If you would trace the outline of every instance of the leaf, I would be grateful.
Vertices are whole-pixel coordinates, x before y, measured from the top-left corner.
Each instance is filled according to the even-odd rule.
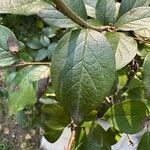
[[[87,13],[87,15],[93,18],[96,18],[95,12],[95,8],[98,0],[84,0],[85,5]]]
[[[12,82],[10,87],[9,88],[9,99],[8,103],[10,112],[12,114],[17,112],[23,109],[27,106],[34,105],[35,101],[36,103],[37,98],[39,98],[43,92],[47,87],[47,83],[46,85],[49,75],[49,67],[45,66],[29,66],[20,70],[17,74]],[[37,85],[36,90],[35,87],[33,85],[33,83]]]
[[[42,112],[45,113],[45,117],[44,124],[48,127],[53,130],[62,130],[71,123],[71,119],[67,112],[58,104],[57,103],[53,103],[53,104],[44,105],[42,109]]]
[[[99,20],[105,25],[111,23],[113,23],[114,18],[115,14],[115,9],[116,11],[115,5],[115,1],[113,0],[98,0],[97,4],[96,5],[96,15]]]
[[[63,0],[68,7],[77,15],[84,19],[85,21],[87,19],[87,15],[85,5],[83,0],[74,0],[76,1],[72,0]]]
[[[85,141],[81,143],[77,149],[78,150],[94,150],[92,149],[97,150],[105,149],[110,150],[111,148],[111,144],[113,137],[110,136],[99,124],[95,123],[93,123],[92,127],[91,127],[89,135],[88,135],[86,140]]]
[[[150,20],[149,22],[150,18],[147,23],[147,27],[145,28],[144,28],[137,30],[133,31],[136,32],[134,33],[140,36],[145,38],[149,38],[150,40],[150,26],[149,28],[150,24]]]
[[[39,12],[42,9],[47,7],[48,5],[49,7],[49,4],[43,0],[16,0],[18,1],[14,0],[1,0],[0,3],[0,13],[5,14],[7,13],[12,14],[27,15],[35,14]]]
[[[104,118],[109,122],[111,126],[120,131],[124,133],[131,134],[137,133],[137,132],[141,131],[142,127],[142,124],[144,120],[147,115],[148,110],[146,106],[142,101],[128,100],[126,101],[124,101],[112,107],[105,113]]]
[[[45,139],[51,143],[53,143],[57,141],[61,135],[63,131],[64,130],[53,130],[49,128],[45,129],[44,127],[44,137],[47,138]]]
[[[147,98],[150,98],[150,52],[149,52],[146,57],[144,61],[143,68],[143,82],[146,90],[146,94]]]
[[[3,66],[8,66],[14,64],[18,60],[15,55],[13,55],[11,51],[13,49],[10,49],[10,44],[8,43],[10,38],[16,43],[17,43],[17,40],[15,36],[11,30],[1,25],[0,26],[0,64],[1,68]]]
[[[119,11],[119,17],[123,15],[129,11],[134,8],[145,6],[147,5],[147,7],[150,3],[150,1],[148,0],[122,0]]]
[[[110,45],[105,37],[100,33],[95,31],[89,30],[76,30],[71,32],[70,32],[63,37],[59,42],[54,53],[52,60],[51,73],[52,71],[52,83],[54,87],[57,98],[61,105],[70,113],[72,118],[77,122],[84,118],[85,115],[97,107],[97,105],[103,101],[105,97],[110,91],[115,79],[115,67],[114,54],[112,50]]]
[[[149,21],[150,23],[150,7],[137,7],[139,8],[134,8],[130,10],[130,11],[126,13],[118,19],[118,20],[115,24],[115,25],[117,28],[117,30],[129,31],[133,31],[145,29],[150,30]]]
[[[10,114],[14,114],[23,109],[27,106],[34,105],[36,101],[36,96],[35,92],[33,88],[33,85],[26,80],[22,81],[19,85],[12,85],[9,90],[9,99],[8,103],[9,111]]]
[[[40,16],[42,20],[44,20],[47,24],[55,26],[62,28],[71,28],[77,26],[77,24],[76,24],[61,13],[52,6],[50,4],[50,6],[46,8],[41,10],[38,14]]]
[[[144,150],[145,149],[146,150],[149,146],[150,148],[150,133],[148,130],[142,137],[138,145],[138,146],[137,150]]]
[[[112,47],[116,53],[115,55],[116,63],[116,69],[119,70],[121,69],[129,63],[130,63],[133,58],[134,58],[138,51],[137,44],[135,40],[133,38],[122,33],[114,32],[113,33],[109,32],[106,34],[106,38],[107,37],[109,42],[111,43]]]

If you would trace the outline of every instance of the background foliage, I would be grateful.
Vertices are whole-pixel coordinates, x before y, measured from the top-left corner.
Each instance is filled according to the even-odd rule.
[[[1,0],[0,5],[0,11],[1,15],[0,22],[0,66],[4,69],[5,73],[4,77],[5,81],[5,90],[1,92],[1,97],[5,97],[7,103],[9,115],[13,115],[21,118],[25,111],[35,109],[38,115],[33,117],[31,125],[37,125],[43,129],[44,135],[48,141],[55,142],[59,137],[66,126],[71,127],[72,135],[75,136],[75,141],[70,143],[73,149],[80,150],[86,149],[88,150],[93,149],[97,150],[102,149],[111,149],[111,145],[115,144],[119,139],[117,136],[123,133],[130,134],[137,133],[146,127],[147,131],[143,136],[138,147],[139,150],[144,150],[150,145],[148,127],[144,122],[149,119],[150,75],[150,0],[124,0],[120,1],[108,0],[51,0],[53,1],[39,0],[18,1],[12,0],[8,3],[6,0]],[[99,123],[100,119],[108,121],[111,127],[107,130],[104,130]]]

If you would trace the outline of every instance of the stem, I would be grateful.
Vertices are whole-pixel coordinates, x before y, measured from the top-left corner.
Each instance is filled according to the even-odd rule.
[[[51,63],[47,62],[21,62],[18,64],[14,66],[17,67],[29,65],[49,65],[49,67]]]
[[[104,26],[100,27],[94,26],[88,23],[81,18],[72,11],[63,1],[64,0],[53,0],[54,4],[60,9],[60,11],[74,22],[80,26],[84,28],[87,28],[92,29],[99,32],[110,30],[114,30],[115,28],[116,27],[108,26]]]
[[[71,150],[73,144],[75,140],[75,131],[74,129],[71,133],[71,135],[69,141],[68,146],[66,150]]]

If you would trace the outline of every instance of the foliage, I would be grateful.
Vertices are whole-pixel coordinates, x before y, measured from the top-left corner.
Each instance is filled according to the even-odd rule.
[[[68,148],[72,145],[72,149],[81,150],[86,149],[88,150],[111,149],[111,145],[115,144],[120,139],[115,137],[122,133],[133,134],[138,132],[143,129],[145,119],[149,118],[150,80],[150,0],[121,0],[123,1],[107,0],[36,0],[19,1],[11,0],[8,4],[8,0],[1,0],[0,5],[0,12],[1,16],[0,23],[0,66],[5,70],[5,90],[2,95],[6,98],[8,106],[9,115],[15,115],[21,120],[22,113],[26,110],[36,109],[38,115],[34,117],[32,124],[42,127],[46,138],[51,142],[55,142],[59,137],[66,126],[71,127],[72,137],[75,136],[75,141],[70,140],[71,142]],[[149,131],[142,136],[138,149],[141,150],[150,144],[148,141],[149,137]],[[107,131],[99,124],[98,119],[103,119],[109,122],[110,127]]]

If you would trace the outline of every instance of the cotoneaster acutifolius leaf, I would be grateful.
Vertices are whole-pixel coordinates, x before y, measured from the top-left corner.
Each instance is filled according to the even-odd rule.
[[[85,116],[88,113],[94,109],[104,100],[106,95],[109,94],[115,79],[115,71],[116,73],[115,64],[115,55],[109,43],[105,37],[101,33],[91,30],[75,30],[68,33],[60,40],[52,58],[51,72],[52,78],[52,83],[54,87],[57,98],[60,104],[68,111],[75,122],[81,121]]]
[[[10,47],[9,40],[9,39],[13,40],[13,42],[17,44],[18,41],[17,40],[15,36],[12,31],[8,28],[4,26],[0,25],[0,66],[2,67],[11,65],[18,61],[17,57],[12,53],[12,48],[14,47]]]

